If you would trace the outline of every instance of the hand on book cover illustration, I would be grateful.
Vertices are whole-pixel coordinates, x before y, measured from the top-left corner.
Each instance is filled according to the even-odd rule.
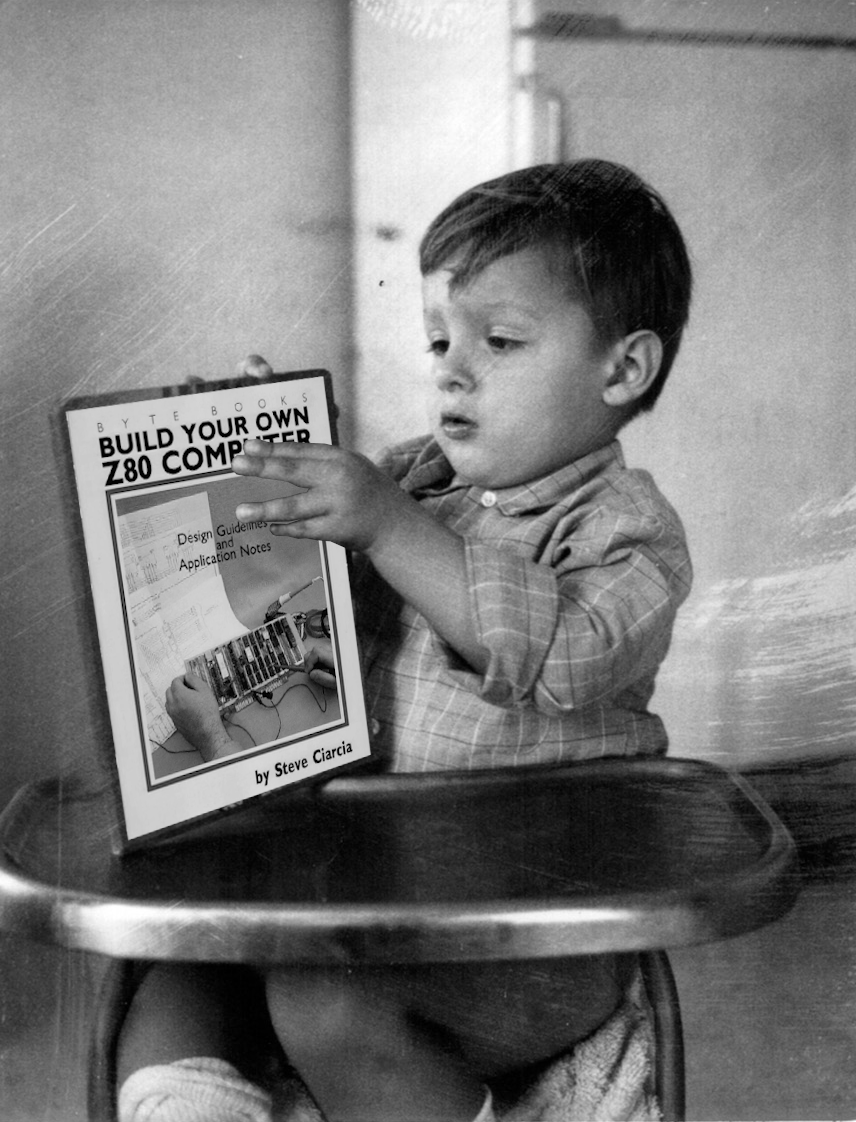
[[[332,644],[330,640],[320,638],[312,639],[311,646],[307,644],[305,667],[311,680],[320,686],[327,689],[337,689]]]
[[[175,678],[166,692],[165,705],[168,714],[178,730],[192,746],[199,751],[206,763],[237,750],[238,746],[229,736],[222,722],[216,698],[207,683],[199,676],[188,672]]]
[[[235,752],[242,746],[230,737],[223,722],[215,696],[208,684],[198,675],[187,672],[173,680],[166,693],[165,706],[177,729],[191,745],[199,751],[206,763]],[[304,669],[312,682],[325,689],[337,690],[332,644],[328,639],[316,638],[307,647]]]

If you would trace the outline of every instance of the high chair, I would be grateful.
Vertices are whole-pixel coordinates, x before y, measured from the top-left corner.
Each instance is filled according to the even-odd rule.
[[[0,817],[0,930],[115,959],[106,976],[89,1059],[90,1122],[110,1122],[115,1117],[115,1041],[141,968],[153,961],[373,964],[549,957],[638,951],[656,1036],[655,1089],[665,1119],[684,1117],[680,1009],[664,949],[735,936],[777,919],[791,906],[798,891],[794,844],[781,822],[741,778],[705,762],[635,758],[499,771],[382,776],[344,776],[263,798],[190,829],[179,838],[117,858],[110,843],[117,813],[110,790],[80,790],[59,781],[23,787]]]

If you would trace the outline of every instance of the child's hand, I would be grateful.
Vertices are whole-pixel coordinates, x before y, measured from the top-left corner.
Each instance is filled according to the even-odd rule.
[[[308,443],[276,443],[248,440],[244,452],[233,460],[233,470],[239,474],[289,482],[302,489],[299,493],[266,502],[241,503],[235,513],[240,521],[266,520],[275,534],[330,541],[364,552],[383,578],[426,619],[456,652],[477,672],[484,673],[490,655],[479,639],[471,600],[463,540],[399,487],[397,483],[362,456],[329,445]]]
[[[210,688],[204,680],[196,675],[188,673],[174,679],[166,693],[165,708],[178,730],[193,747],[199,750],[207,763],[217,756],[235,750],[235,744],[228,735],[222,723],[216,699]]]
[[[245,357],[237,366],[236,373],[238,377],[252,377],[260,379],[269,377],[273,372],[271,367],[264,358],[256,354],[252,354]]]
[[[247,440],[244,452],[233,460],[232,468],[238,474],[288,482],[302,489],[299,493],[270,501],[241,503],[236,510],[236,517],[243,521],[263,520],[270,523],[273,534],[330,541],[368,553],[395,523],[403,505],[411,503],[395,483],[363,456],[326,444],[282,442],[274,444],[261,440]]]

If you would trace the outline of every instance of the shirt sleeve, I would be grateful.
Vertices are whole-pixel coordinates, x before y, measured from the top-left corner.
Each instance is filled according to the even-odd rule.
[[[465,542],[471,602],[479,639],[490,655],[485,675],[477,675],[448,652],[446,667],[459,683],[493,705],[535,709],[554,716],[591,705],[612,702],[624,691],[653,676],[668,649],[677,608],[690,590],[689,560],[683,538],[669,527],[629,518],[601,549],[569,547],[558,551],[561,560],[555,566],[533,561],[514,550],[474,541]]]

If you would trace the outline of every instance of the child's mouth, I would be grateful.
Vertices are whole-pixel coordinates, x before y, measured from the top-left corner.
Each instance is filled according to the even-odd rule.
[[[446,412],[441,415],[440,422],[441,429],[445,436],[453,440],[460,440],[468,438],[473,435],[477,427],[475,421],[464,415],[450,412]]]

